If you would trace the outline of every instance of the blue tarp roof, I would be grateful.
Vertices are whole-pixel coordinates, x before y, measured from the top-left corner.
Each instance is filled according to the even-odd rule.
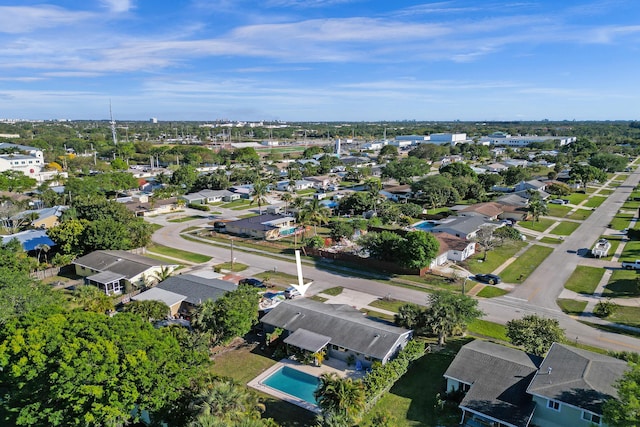
[[[27,251],[35,250],[38,245],[45,244],[53,248],[56,244],[50,239],[46,233],[46,230],[27,230],[22,232],[11,235],[6,236],[2,236],[2,241],[4,245],[15,238],[20,242],[24,250]]]

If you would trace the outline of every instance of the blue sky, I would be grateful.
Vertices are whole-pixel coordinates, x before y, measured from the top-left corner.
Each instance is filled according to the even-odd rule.
[[[111,100],[115,120],[216,120],[350,121],[409,120],[589,120],[640,120],[640,0],[548,1],[453,0],[449,1],[285,0],[62,0],[58,1],[0,0],[0,118],[57,119],[107,119]]]

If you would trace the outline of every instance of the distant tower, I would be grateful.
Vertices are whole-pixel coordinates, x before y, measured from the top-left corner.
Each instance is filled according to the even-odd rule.
[[[112,135],[112,139],[115,146],[117,146],[117,140],[116,123],[114,119],[113,118],[111,106],[111,100],[110,102],[110,122]]]
[[[338,158],[340,158],[341,148],[341,141],[339,137],[336,141],[335,148],[335,153]]]

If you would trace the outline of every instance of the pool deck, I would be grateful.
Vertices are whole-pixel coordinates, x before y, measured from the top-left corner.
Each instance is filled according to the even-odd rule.
[[[248,382],[248,386],[287,402],[303,408],[315,413],[321,413],[320,408],[316,405],[305,401],[301,399],[270,387],[263,384],[263,381],[276,371],[285,366],[301,371],[313,376],[318,377],[322,374],[328,372],[332,372],[343,378],[349,378],[356,379],[361,378],[365,375],[364,371],[357,371],[338,359],[333,359],[325,360],[321,366],[304,365],[296,361],[289,359],[283,359],[262,373],[252,380]]]

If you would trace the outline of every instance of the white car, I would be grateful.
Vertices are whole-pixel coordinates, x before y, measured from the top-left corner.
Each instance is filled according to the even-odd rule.
[[[554,204],[567,204],[568,202],[568,200],[562,199],[552,199],[554,200],[550,200],[549,203]]]
[[[294,286],[287,288],[284,293],[285,298],[288,299],[292,299],[296,297],[301,296],[301,294]]]

